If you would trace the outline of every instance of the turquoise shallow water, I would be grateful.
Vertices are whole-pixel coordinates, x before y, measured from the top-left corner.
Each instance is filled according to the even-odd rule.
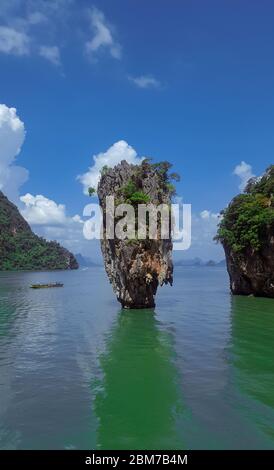
[[[48,273],[0,273],[0,449],[95,449],[197,449],[274,449],[274,300],[230,296],[226,271],[222,268],[176,268],[174,286],[159,288],[155,310],[124,311],[119,308],[102,268],[94,268],[83,271]],[[28,287],[33,282],[56,281],[64,281],[64,289],[33,290]]]

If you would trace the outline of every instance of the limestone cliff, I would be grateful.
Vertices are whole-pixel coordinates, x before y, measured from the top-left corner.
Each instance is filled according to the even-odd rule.
[[[74,255],[54,241],[49,242],[33,233],[29,225],[19,212],[16,206],[8,200],[0,190],[0,270],[45,270],[68,269],[78,269],[78,264]]]
[[[227,209],[223,210],[223,217],[219,226],[218,234],[216,238],[222,242],[226,257],[227,267],[230,279],[230,286],[233,294],[252,295],[270,297],[274,298],[274,165],[271,165],[261,178],[255,178],[249,181],[244,194],[239,195],[232,200]]]
[[[155,306],[155,296],[158,286],[172,282],[173,265],[172,260],[172,244],[170,231],[168,238],[161,240],[158,232],[157,239],[152,240],[148,238],[141,240],[127,238],[123,240],[117,238],[109,239],[106,235],[106,222],[105,218],[106,206],[106,196],[114,196],[116,205],[126,202],[132,204],[137,214],[138,205],[150,203],[157,205],[164,203],[170,205],[171,196],[174,191],[174,187],[169,181],[168,170],[171,165],[166,162],[158,164],[151,164],[145,161],[140,165],[132,165],[124,161],[113,168],[104,168],[97,192],[104,216],[104,231],[101,246],[106,271],[117,298],[124,308],[150,308]]]

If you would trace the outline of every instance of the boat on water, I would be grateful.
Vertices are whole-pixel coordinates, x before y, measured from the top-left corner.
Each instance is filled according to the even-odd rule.
[[[55,282],[57,283],[40,284],[33,284],[29,287],[35,289],[45,288],[62,287],[63,287],[64,284],[59,282]]]

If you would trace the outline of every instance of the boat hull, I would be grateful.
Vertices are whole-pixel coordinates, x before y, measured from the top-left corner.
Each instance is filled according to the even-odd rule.
[[[58,287],[63,287],[63,284],[59,283],[55,283],[57,284],[35,284],[30,286],[30,288],[35,289],[51,288]]]

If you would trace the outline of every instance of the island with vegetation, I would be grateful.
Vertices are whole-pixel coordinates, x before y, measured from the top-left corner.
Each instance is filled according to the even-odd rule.
[[[21,215],[15,205],[9,201],[7,197],[0,191],[0,270],[5,271],[11,270],[15,271],[22,270],[57,270],[78,269],[78,264],[74,255],[54,241],[48,241],[34,234],[26,221]]]
[[[216,239],[220,241],[224,248],[232,293],[236,294],[274,297],[274,165],[271,165],[265,172],[262,177],[250,179],[243,194],[237,195],[223,212]]]
[[[126,237],[122,240],[115,236],[112,240],[106,236],[106,226],[104,217],[103,230],[103,236],[101,240],[101,247],[106,271],[118,300],[124,308],[150,308],[155,306],[155,297],[158,286],[168,283],[172,284],[173,274],[171,229],[166,239],[161,239],[159,232],[161,228],[159,223],[157,230],[157,237],[151,240],[148,236],[144,239]],[[156,207],[160,204],[166,204],[170,211],[171,196],[176,192],[172,180],[178,180],[178,175],[170,172],[171,164],[167,162],[153,163],[146,158],[141,165],[133,165],[124,161],[112,168],[103,167],[102,173],[97,192],[104,216],[106,209],[106,196],[114,196],[115,206],[125,203],[132,205],[137,216],[139,204],[152,204]],[[90,194],[94,193],[91,187]],[[137,220],[136,222],[136,234],[137,232]]]

